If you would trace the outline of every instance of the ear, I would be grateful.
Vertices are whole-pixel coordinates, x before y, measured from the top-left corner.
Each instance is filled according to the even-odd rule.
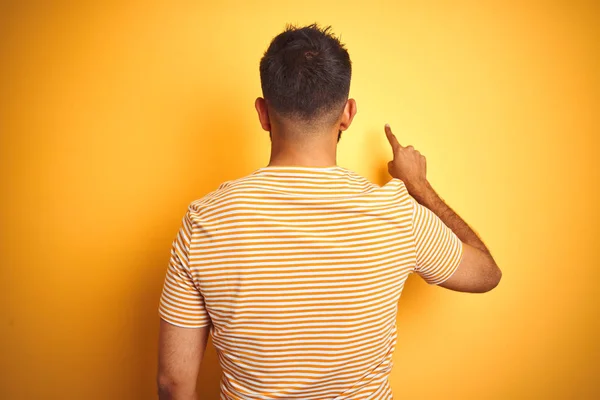
[[[268,110],[265,99],[259,96],[255,101],[255,107],[257,111],[259,119],[261,126],[265,131],[271,131],[271,126],[268,113]]]
[[[339,128],[341,131],[348,129],[357,111],[356,103],[354,99],[350,98],[346,103],[342,115]]]

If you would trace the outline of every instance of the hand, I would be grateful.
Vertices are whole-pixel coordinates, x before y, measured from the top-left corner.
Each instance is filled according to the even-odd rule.
[[[392,147],[393,153],[393,160],[388,163],[388,172],[394,178],[402,180],[409,192],[413,197],[429,186],[426,176],[426,158],[411,145],[405,147],[400,144],[395,136],[392,132],[389,124],[385,124],[385,130],[386,136]]]

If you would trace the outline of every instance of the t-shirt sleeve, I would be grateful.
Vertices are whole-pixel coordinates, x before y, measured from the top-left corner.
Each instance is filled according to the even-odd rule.
[[[462,257],[463,247],[462,242],[459,238],[433,211],[417,202],[414,198],[410,197],[412,204],[412,229],[414,237],[416,250],[416,261],[415,270],[428,284],[440,284],[449,278],[457,269]]]
[[[171,246],[171,254],[164,282],[159,305],[159,314],[162,319],[174,325],[182,327],[195,328],[203,327],[211,324],[211,319],[205,307],[204,298],[194,281],[190,267],[190,251],[193,232],[193,224],[191,216],[191,208],[189,207],[183,218],[178,232]]]

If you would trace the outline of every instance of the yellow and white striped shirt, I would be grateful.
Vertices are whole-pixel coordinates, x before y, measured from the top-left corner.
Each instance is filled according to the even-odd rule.
[[[388,381],[396,342],[396,318],[398,301],[408,275],[414,271],[431,284],[440,284],[456,270],[462,255],[462,242],[433,212],[418,203],[409,193],[401,179],[392,179],[381,187],[343,167],[297,167],[267,166],[244,177],[224,183],[216,190],[190,204],[174,241],[159,308],[161,318],[174,325],[193,328],[212,324],[211,335],[222,368],[221,399],[392,399],[392,392]]]

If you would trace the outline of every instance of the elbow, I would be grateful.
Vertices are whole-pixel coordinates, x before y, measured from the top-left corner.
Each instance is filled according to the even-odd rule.
[[[500,269],[494,263],[494,266],[488,276],[485,289],[484,288],[483,292],[488,292],[496,288],[500,282],[502,277],[502,273]]]
[[[488,292],[496,288],[500,282],[502,277],[502,272],[493,258],[489,252],[487,254],[487,261],[483,270],[482,279],[484,283],[481,292]]]
[[[159,375],[157,379],[157,383],[158,395],[159,400],[191,399],[193,399],[195,395],[195,384],[188,384],[181,382],[179,382],[171,377],[163,375]]]
[[[167,400],[174,399],[176,391],[175,387],[175,383],[167,377],[158,375],[157,382],[158,396],[159,400]]]

